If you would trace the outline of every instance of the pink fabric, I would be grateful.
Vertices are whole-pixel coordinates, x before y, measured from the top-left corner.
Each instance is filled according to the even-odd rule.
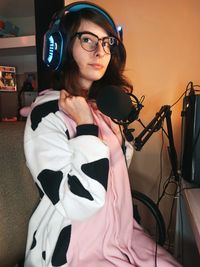
[[[105,205],[98,213],[86,220],[72,223],[72,231],[70,244],[67,256],[67,260],[70,267],[128,267],[132,266],[143,267],[156,267],[182,266],[174,260],[170,254],[162,248],[158,246],[157,259],[157,265],[155,265],[155,251],[156,245],[143,231],[133,218],[132,209],[132,202],[128,174],[122,151],[120,147],[121,145],[119,140],[110,127],[109,119],[97,110],[92,110],[94,116],[95,122],[99,127],[100,137],[110,148],[110,168],[107,192]]]
[[[29,113],[30,115],[31,110],[31,106],[26,106],[20,109],[20,115],[24,117],[28,117]]]

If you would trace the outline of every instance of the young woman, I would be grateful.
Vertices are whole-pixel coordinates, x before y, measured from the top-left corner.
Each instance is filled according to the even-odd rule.
[[[62,18],[61,25],[62,31],[66,34],[65,45],[65,57],[58,76],[60,80],[54,80],[54,90],[48,90],[39,96],[32,105],[32,110],[27,119],[24,142],[27,163],[40,192],[41,200],[30,221],[28,234],[25,263],[25,267],[56,266],[85,267],[104,267],[155,266],[155,244],[143,231],[133,218],[132,209],[132,203],[126,161],[122,149],[122,139],[117,126],[105,115],[98,111],[95,100],[103,87],[110,84],[119,86],[126,91],[131,91],[132,87],[123,75],[126,58],[125,49],[116,32],[106,17],[99,10],[92,8],[83,8],[73,12],[69,12]],[[157,253],[157,267],[180,266],[166,251],[159,247]],[[132,152],[131,146],[127,144],[126,155],[130,160]]]

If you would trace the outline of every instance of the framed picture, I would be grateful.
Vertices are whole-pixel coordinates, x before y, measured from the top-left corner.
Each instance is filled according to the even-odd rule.
[[[15,91],[17,90],[16,81],[16,68],[11,66],[0,66],[0,91]]]

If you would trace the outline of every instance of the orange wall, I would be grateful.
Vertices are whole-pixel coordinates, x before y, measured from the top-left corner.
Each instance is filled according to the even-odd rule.
[[[134,92],[138,98],[145,94],[144,107],[140,114],[140,119],[146,124],[151,120],[162,105],[170,105],[174,103],[184,91],[189,81],[193,81],[196,84],[200,84],[200,76],[199,72],[200,68],[200,15],[199,17],[200,4],[200,0],[170,0],[166,1],[162,0],[106,0],[93,0],[92,2],[100,5],[106,9],[112,16],[117,24],[123,25],[124,31],[124,42],[127,49],[128,58],[126,68],[126,74],[131,80],[134,86]],[[162,137],[160,131],[151,137],[140,152],[135,152],[130,171],[132,177],[134,177],[134,187],[156,198],[157,189],[160,172],[160,153],[162,141]],[[176,146],[179,156],[180,150],[180,135],[182,98],[172,111],[172,118]],[[165,179],[169,173],[170,169],[166,148],[164,149],[163,175]],[[133,125],[136,129],[136,134],[142,130],[138,123],[134,121]],[[66,1],[67,4],[75,1]]]

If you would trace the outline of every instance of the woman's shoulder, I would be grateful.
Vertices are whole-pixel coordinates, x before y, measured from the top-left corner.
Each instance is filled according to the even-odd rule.
[[[56,91],[52,89],[45,89],[47,90],[40,91],[38,94],[38,95],[35,100],[32,104],[33,108],[35,106],[41,105],[41,104],[56,100],[58,100],[60,95],[60,92],[58,91]]]
[[[38,93],[38,95],[34,101],[32,102],[30,106],[25,106],[21,108],[19,112],[22,117],[28,117],[28,116],[31,112],[36,106],[39,106],[45,103],[52,102],[52,101],[54,102],[58,101],[60,93],[51,89],[47,89]]]
[[[40,92],[38,96],[32,104],[30,110],[30,118],[32,129],[35,130],[37,129],[43,118],[46,118],[50,116],[48,115],[55,114],[59,111],[58,101],[59,97],[59,93],[60,92],[49,89],[42,92]],[[53,118],[56,116],[51,116],[50,120],[54,119],[55,120],[57,118]]]

